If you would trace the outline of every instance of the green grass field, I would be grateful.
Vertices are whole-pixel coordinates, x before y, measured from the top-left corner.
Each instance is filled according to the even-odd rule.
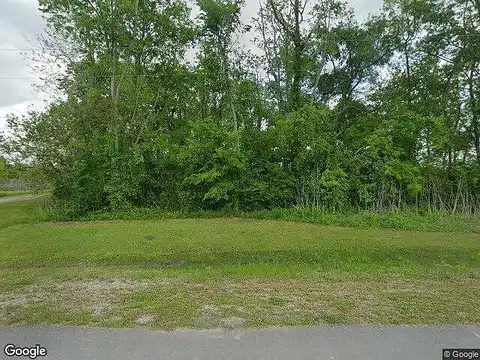
[[[39,199],[31,201],[26,201],[14,203],[10,203],[0,204],[0,230],[3,228],[18,224],[34,223],[38,223],[45,217],[45,213],[41,209],[40,205],[41,205],[42,200]]]
[[[155,329],[232,327],[242,326],[311,325],[321,323],[362,324],[435,324],[480,323],[477,298],[480,291],[480,235],[467,231],[425,232],[390,229],[343,228],[296,222],[231,218],[205,219],[166,219],[134,221],[42,222],[43,215],[39,210],[37,201],[0,205],[0,325],[37,324],[60,324],[117,327],[147,326]]]

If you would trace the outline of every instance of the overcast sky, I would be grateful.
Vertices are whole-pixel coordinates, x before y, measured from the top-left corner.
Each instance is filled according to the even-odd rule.
[[[29,69],[30,62],[24,59],[22,53],[35,46],[36,39],[45,27],[38,10],[38,0],[0,0],[0,131],[5,125],[5,115],[12,112],[18,114],[25,113],[29,107],[40,108],[48,96],[41,93],[37,93],[33,86],[39,80],[34,80],[39,74],[34,73]],[[364,18],[371,12],[375,12],[380,8],[382,0],[347,0],[355,9],[358,18]],[[246,19],[257,14],[258,8],[258,0],[247,0],[243,18]]]

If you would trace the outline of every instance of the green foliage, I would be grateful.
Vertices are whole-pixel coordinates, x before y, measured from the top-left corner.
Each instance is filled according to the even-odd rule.
[[[231,131],[210,118],[193,124],[191,137],[187,141],[183,161],[188,164],[184,184],[195,199],[194,204],[201,204],[202,208],[215,209],[226,207],[239,208],[240,195],[246,166],[246,158],[240,146],[239,132]]]
[[[196,2],[200,9],[201,13],[200,17],[203,21],[204,30],[212,34],[219,34],[219,36],[228,36],[228,34],[234,31],[234,26],[238,23],[238,19],[240,12],[240,6],[242,2],[238,0],[234,1],[204,0],[200,0]]]
[[[320,181],[322,202],[330,209],[336,210],[344,208],[348,205],[347,198],[347,192],[349,188],[349,183],[347,178],[347,174],[340,168],[337,168],[332,170],[330,169],[325,170],[322,175]]]
[[[0,181],[7,179],[9,177],[8,170],[8,165],[6,160],[2,157],[0,157]]]
[[[445,212],[469,214],[480,212],[480,83],[477,39],[480,33],[478,10],[472,2],[387,0],[381,13],[360,24],[355,21],[352,10],[341,1],[318,0],[307,17],[305,0],[289,2],[262,0],[254,38],[263,53],[258,56],[236,45],[238,36],[252,28],[241,20],[242,0],[197,0],[200,11],[195,21],[190,20],[191,6],[184,1],[124,0],[87,2],[78,0],[40,0],[51,35],[44,44],[68,71],[50,84],[67,97],[52,104],[44,111],[8,119],[8,136],[1,136],[0,151],[16,161],[14,166],[0,159],[0,180],[21,175],[53,187],[53,194],[62,211],[73,217],[99,211],[120,212],[151,205],[169,211],[226,210],[234,212],[300,206],[316,210],[394,212],[410,209],[425,213]],[[192,49],[197,61],[188,62]]]

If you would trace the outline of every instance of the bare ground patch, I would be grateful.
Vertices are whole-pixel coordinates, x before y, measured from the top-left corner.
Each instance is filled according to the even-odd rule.
[[[148,282],[141,282],[123,278],[112,278],[104,280],[66,281],[45,281],[35,284],[24,286],[14,290],[0,293],[0,321],[3,323],[10,323],[15,317],[15,312],[21,311],[24,308],[34,305],[41,305],[47,308],[61,309],[67,312],[80,310],[91,313],[93,319],[106,315],[122,295],[130,292],[145,291],[149,288]]]
[[[378,277],[372,276],[367,278],[332,281],[321,279],[248,279],[212,280],[200,283],[186,278],[157,278],[141,281],[124,278],[115,278],[103,280],[68,281],[55,282],[47,281],[22,287],[14,291],[7,291],[0,294],[0,323],[5,324],[21,324],[42,321],[46,323],[57,323],[47,315],[38,316],[39,312],[55,309],[59,310],[60,323],[102,326],[147,326],[160,329],[189,328],[226,328],[257,327],[283,325],[307,325],[331,323],[354,324],[397,324],[420,325],[425,324],[480,323],[480,314],[478,310],[478,294],[480,290],[480,280],[476,277],[454,277],[445,280],[419,279],[410,279],[399,276]]]

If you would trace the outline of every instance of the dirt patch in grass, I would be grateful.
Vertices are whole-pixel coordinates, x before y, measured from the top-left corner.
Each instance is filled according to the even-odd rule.
[[[92,321],[108,313],[121,295],[132,292],[145,291],[150,287],[146,282],[141,282],[123,278],[113,278],[104,280],[70,281],[44,281],[30,285],[22,286],[12,290],[0,293],[0,321],[7,324],[16,323],[29,322],[22,314],[27,308],[30,312],[33,306],[40,306],[46,309],[62,309],[67,315],[80,311],[91,315]]]
[[[140,281],[124,278],[115,278],[104,280],[45,282],[25,286],[0,294],[0,321],[2,325],[42,323],[115,327],[130,327],[147,326],[155,329],[198,328],[202,329],[256,327],[288,325],[341,324],[402,324],[409,325],[466,323],[480,324],[480,314],[477,307],[480,282],[477,277],[453,277],[447,280],[411,279],[398,276],[378,277],[372,276],[359,279],[330,280],[324,279],[271,279],[215,280],[200,283],[188,278],[157,278]]]

